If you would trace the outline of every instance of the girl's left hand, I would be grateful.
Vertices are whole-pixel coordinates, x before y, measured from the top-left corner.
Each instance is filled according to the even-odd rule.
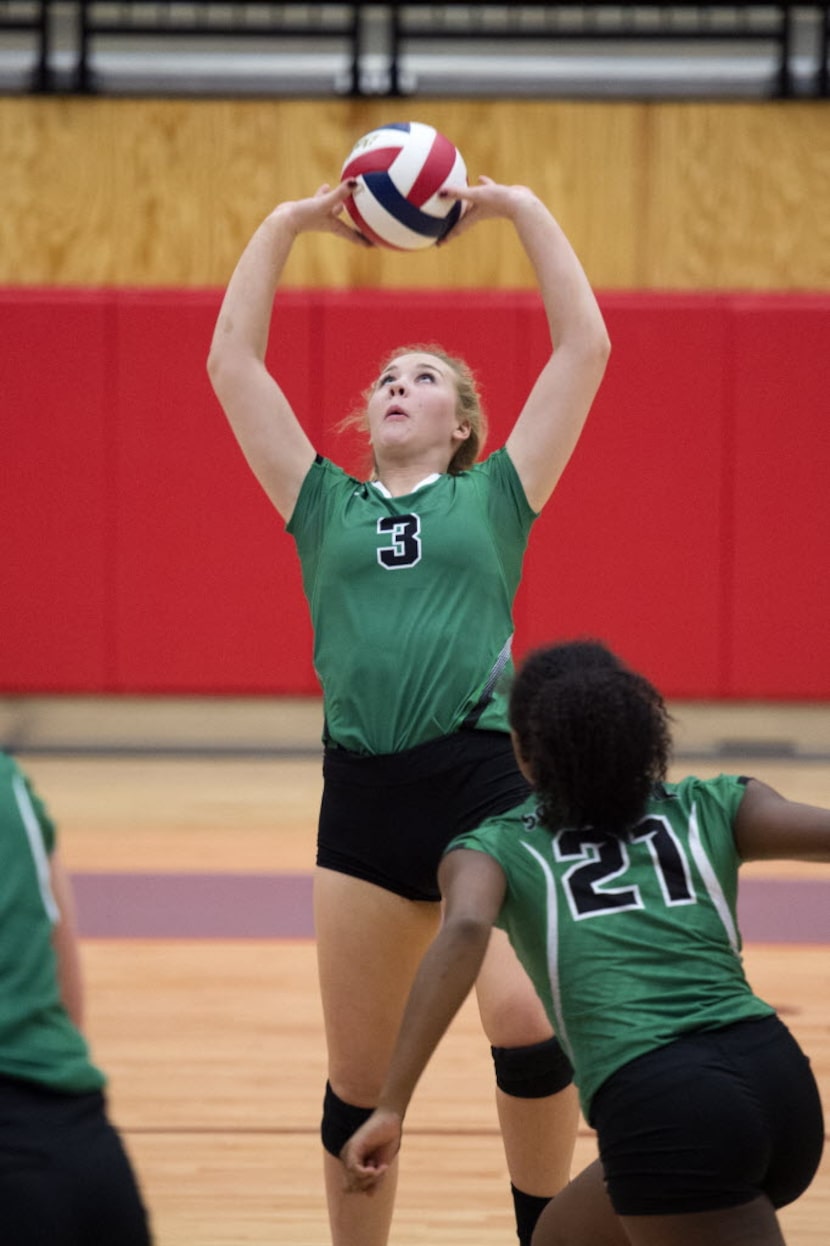
[[[459,219],[449,232],[436,244],[440,246],[457,237],[480,221],[494,218],[514,219],[524,205],[539,202],[537,197],[529,188],[519,185],[508,186],[497,183],[485,175],[480,175],[478,185],[459,187],[446,187],[439,193],[439,197],[458,200],[465,204],[465,209]]]

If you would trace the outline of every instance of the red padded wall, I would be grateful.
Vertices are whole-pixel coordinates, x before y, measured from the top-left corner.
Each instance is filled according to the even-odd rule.
[[[723,690],[726,695],[741,697],[830,697],[830,317],[825,297],[807,296],[782,298],[742,298],[734,304],[734,391],[730,403],[735,423],[735,456],[731,478],[734,512],[727,545],[730,552],[729,675]]]
[[[112,467],[118,424],[110,384],[110,362],[113,356],[111,298],[104,294],[0,290],[0,427],[2,431],[2,517],[0,524],[0,686],[9,691],[47,689],[78,691],[108,687],[113,675],[110,627],[113,604],[112,574],[114,497]]]
[[[0,393],[4,452],[1,580],[0,691],[316,693],[310,630],[293,543],[253,478],[210,390],[204,365],[221,294],[216,291],[0,290],[0,330],[4,344]],[[534,532],[516,612],[518,653],[555,636],[601,635],[674,697],[830,698],[829,519],[830,298],[819,296],[631,293],[602,297],[614,346],[608,373],[574,457]],[[363,457],[357,438],[334,432],[385,354],[412,341],[435,340],[468,359],[478,375],[491,421],[490,447],[501,444],[547,351],[545,319],[535,295],[526,292],[281,292],[278,305],[285,342],[268,357],[316,445],[354,471]]]
[[[220,299],[202,295],[136,292],[119,295],[116,306],[117,340],[116,402],[120,414],[115,629],[117,689],[126,691],[307,692],[315,687],[311,656],[311,637],[293,542],[284,534],[284,525],[251,474],[225,422],[206,376],[206,355]],[[308,408],[310,314],[306,299],[291,309],[291,348],[280,361],[281,374],[300,411]]]
[[[523,640],[530,646],[555,638],[591,634],[609,641],[623,656],[676,696],[719,696],[723,657],[720,544],[723,518],[725,412],[722,397],[727,312],[719,302],[666,295],[657,303],[623,295],[605,298],[603,306],[613,345],[607,373],[582,437],[556,491],[535,527],[525,575],[530,608]],[[540,339],[545,325],[540,315],[534,324]]]

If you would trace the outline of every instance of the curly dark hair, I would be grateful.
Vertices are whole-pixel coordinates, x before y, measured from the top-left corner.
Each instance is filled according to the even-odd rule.
[[[664,779],[671,752],[670,717],[660,693],[642,676],[629,668],[599,640],[577,640],[538,649],[527,656],[516,675],[510,698],[510,720],[520,755],[529,766],[545,812],[545,823],[552,828],[589,826],[620,834],[641,816],[653,785]]]

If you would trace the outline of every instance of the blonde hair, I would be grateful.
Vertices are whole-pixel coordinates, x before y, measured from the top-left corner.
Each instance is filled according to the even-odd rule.
[[[470,428],[470,435],[458,446],[447,468],[447,473],[453,475],[459,474],[469,469],[477,460],[483,448],[487,434],[487,422],[475,377],[468,364],[462,358],[451,355],[436,344],[415,344],[398,348],[386,355],[377,373],[378,377],[382,376],[391,363],[400,356],[412,354],[425,354],[437,358],[449,368],[453,376],[457,395],[456,413],[460,420],[467,423]],[[358,428],[365,431],[367,424],[366,408],[377,384],[375,380],[362,394],[363,405],[342,420],[337,427],[338,431]]]

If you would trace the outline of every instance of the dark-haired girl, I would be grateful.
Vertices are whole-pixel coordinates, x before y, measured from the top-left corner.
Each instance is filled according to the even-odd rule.
[[[652,685],[596,642],[574,642],[540,650],[528,657],[514,683],[509,710],[517,758],[535,789],[532,796],[508,815],[490,819],[451,843],[438,874],[447,908],[444,923],[417,974],[378,1110],[342,1152],[351,1189],[372,1189],[399,1147],[404,1112],[428,1058],[469,990],[494,925],[506,929],[573,1064],[584,1115],[597,1132],[599,1156],[551,1202],[538,1220],[532,1246],[779,1246],[784,1242],[775,1210],[801,1196],[816,1172],[823,1148],[823,1112],[809,1062],[772,1007],[752,992],[743,972],[736,915],[738,868],[743,860],[781,858],[830,861],[830,811],[788,801],[758,780],[730,776],[665,782],[671,738],[665,704]]]

